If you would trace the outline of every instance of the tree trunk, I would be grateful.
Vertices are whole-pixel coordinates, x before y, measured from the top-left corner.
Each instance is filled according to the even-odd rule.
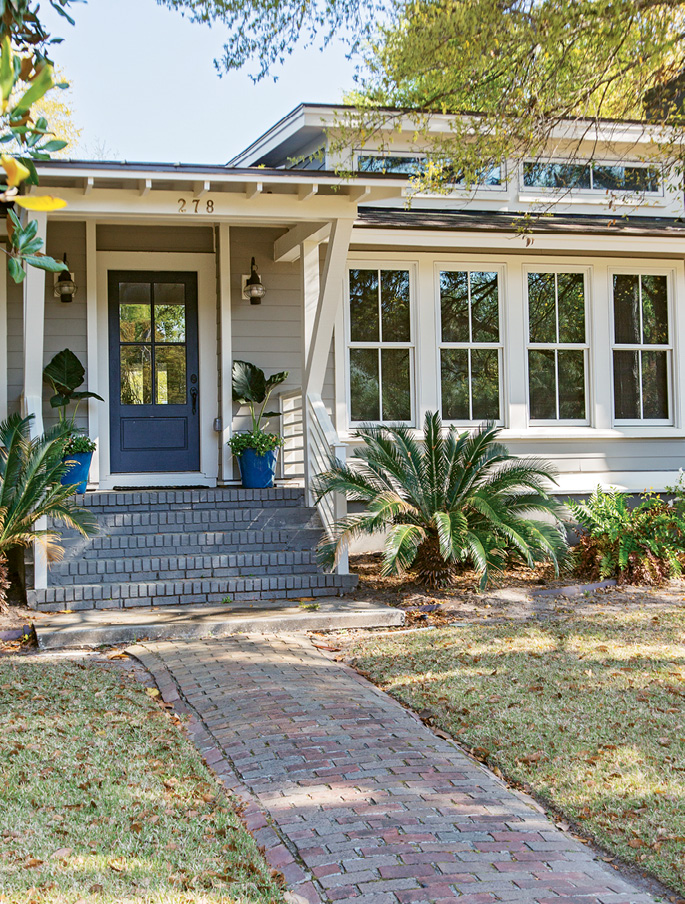
[[[0,612],[7,612],[9,607],[8,608],[7,592],[10,586],[7,558],[4,554],[0,554]]]
[[[431,532],[421,544],[418,549],[414,565],[421,581],[430,588],[435,589],[443,588],[451,584],[455,573],[457,569],[455,563],[446,561],[443,557],[440,548],[437,532]]]

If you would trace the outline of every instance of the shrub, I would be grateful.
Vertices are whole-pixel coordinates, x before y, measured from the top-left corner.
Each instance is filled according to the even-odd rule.
[[[64,457],[73,454],[83,454],[96,451],[96,443],[87,436],[80,434],[72,434],[64,447]]]
[[[553,478],[550,468],[538,459],[513,457],[497,440],[500,429],[491,425],[459,434],[454,426],[443,432],[440,414],[428,412],[425,419],[423,442],[417,441],[411,428],[400,426],[366,426],[356,432],[364,445],[354,451],[348,467],[334,460],[329,470],[318,477],[315,487],[319,499],[330,493],[342,493],[351,501],[364,503],[366,511],[349,514],[335,525],[334,535],[319,546],[319,559],[330,568],[345,543],[358,536],[387,533],[382,574],[398,574],[414,566],[420,579],[432,587],[447,585],[466,564],[471,564],[479,575],[482,589],[513,559],[533,566],[542,560],[552,561],[557,568],[566,551],[565,533],[559,523],[561,508],[546,490]]]
[[[658,585],[671,576],[681,575],[685,546],[685,501],[681,479],[678,486],[669,490],[675,494],[674,502],[668,502],[657,494],[650,492],[642,494],[639,502],[631,507],[629,494],[598,488],[587,501],[568,504],[568,508],[583,530],[579,543],[572,553],[572,563],[577,574],[587,579],[596,580],[616,577],[619,583]]]
[[[42,530],[33,530],[38,518],[49,515],[85,535],[90,535],[98,529],[94,516],[73,501],[73,486],[61,486],[61,479],[70,467],[63,462],[65,443],[69,435],[68,429],[63,423],[34,440],[30,438],[31,416],[24,418],[14,414],[0,424],[0,609],[5,606],[5,582],[7,570],[7,552],[15,546],[29,546],[35,540],[44,545],[49,561],[60,558],[62,551],[57,530],[53,527]]]
[[[277,434],[268,433],[262,430],[255,432],[245,432],[237,433],[227,442],[235,456],[239,456],[247,449],[253,449],[259,455],[263,455],[283,445],[284,441],[283,437]]]

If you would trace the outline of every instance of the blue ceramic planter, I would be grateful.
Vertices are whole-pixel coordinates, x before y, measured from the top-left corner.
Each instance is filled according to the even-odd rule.
[[[238,458],[243,487],[250,489],[268,488],[274,485],[276,466],[278,455],[278,448],[262,455],[258,454],[254,449],[246,449]]]
[[[74,493],[85,493],[88,479],[89,471],[93,454],[91,451],[86,453],[72,453],[64,458],[64,462],[69,465],[69,469],[61,480],[61,485],[74,485]]]

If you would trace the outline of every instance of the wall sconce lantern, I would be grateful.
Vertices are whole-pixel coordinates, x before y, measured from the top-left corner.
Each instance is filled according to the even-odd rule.
[[[63,259],[64,263],[67,265],[67,269],[60,272],[56,280],[54,288],[54,295],[64,303],[68,303],[72,301],[77,291],[77,287],[68,268],[67,257],[65,252]]]
[[[256,263],[254,257],[251,258],[251,273],[249,277],[246,281],[243,290],[243,297],[250,300],[251,305],[257,305],[261,304],[261,299],[266,294],[266,290],[257,271]]]

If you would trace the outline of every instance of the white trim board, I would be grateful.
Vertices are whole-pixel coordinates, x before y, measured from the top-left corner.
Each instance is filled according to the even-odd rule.
[[[198,330],[200,385],[200,472],[112,474],[110,470],[110,427],[109,410],[99,418],[99,436],[93,437],[98,441],[100,466],[99,490],[108,490],[116,486],[216,486],[219,469],[218,437],[213,428],[213,421],[219,414],[217,367],[217,302],[216,259],[214,253],[120,252],[97,252],[97,373],[98,385],[105,390],[105,399],[109,384],[108,299],[107,276],[109,270],[195,271],[198,276]]]

